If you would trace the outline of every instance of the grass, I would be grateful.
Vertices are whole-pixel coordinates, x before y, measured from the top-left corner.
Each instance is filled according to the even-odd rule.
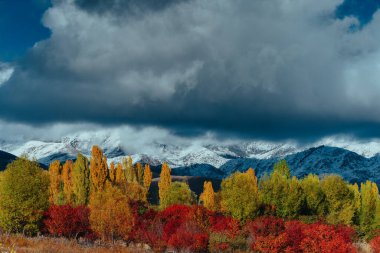
[[[37,237],[27,237],[20,235],[2,235],[0,238],[0,253],[38,253],[77,253],[81,252],[88,253],[109,253],[113,252],[118,253],[130,253],[135,252],[139,253],[152,252],[141,247],[131,246],[127,247],[121,243],[109,244],[92,244],[83,242],[79,242],[75,240],[70,240],[63,238]]]

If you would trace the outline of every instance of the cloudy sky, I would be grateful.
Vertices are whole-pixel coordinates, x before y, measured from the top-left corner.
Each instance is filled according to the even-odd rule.
[[[240,138],[314,140],[330,135],[350,135],[359,138],[380,138],[380,21],[380,0],[154,0],[26,0],[22,1],[0,0],[0,130],[0,138],[9,138],[9,132],[15,136],[26,130],[43,135],[41,129],[63,129],[55,126],[65,126],[64,132],[86,125],[102,128],[126,126],[142,130],[156,128],[181,136],[201,136],[209,132],[220,138],[234,136]]]

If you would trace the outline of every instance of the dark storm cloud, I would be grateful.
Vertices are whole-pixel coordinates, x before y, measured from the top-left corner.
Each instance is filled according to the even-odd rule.
[[[12,78],[0,88],[0,113],[5,119],[37,123],[58,122],[93,122],[107,124],[157,125],[173,129],[179,133],[196,133],[207,130],[273,139],[290,138],[316,138],[327,134],[352,133],[361,136],[379,135],[380,115],[374,110],[380,106],[379,68],[380,52],[379,38],[380,16],[376,13],[371,23],[359,31],[352,33],[349,28],[358,23],[355,18],[335,19],[334,13],[341,0],[296,0],[292,1],[274,0],[269,1],[249,0],[228,1],[224,0],[161,1],[165,7],[157,11],[147,11],[138,16],[119,15],[110,10],[122,8],[120,3],[131,4],[137,1],[58,1],[45,15],[44,24],[52,30],[51,38],[36,45],[25,59],[17,65]],[[102,5],[109,2],[108,7]]]
[[[189,0],[155,0],[151,1],[151,0],[146,1],[136,0],[106,0],[108,1],[100,0],[75,0],[76,5],[84,10],[89,12],[101,14],[110,13],[118,15],[135,14],[148,11],[152,11],[154,12],[163,10],[169,7],[174,4]]]

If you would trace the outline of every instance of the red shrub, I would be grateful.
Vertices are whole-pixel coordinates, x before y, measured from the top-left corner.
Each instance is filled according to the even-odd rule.
[[[173,205],[163,210],[160,214],[159,212],[159,217],[161,218],[164,225],[163,231],[163,235],[162,239],[167,242],[173,234],[175,234],[177,229],[187,220],[189,219],[189,215],[191,208],[190,206],[182,205]]]
[[[300,246],[300,245],[302,241],[305,237],[303,231],[306,225],[303,223],[299,221],[289,221],[285,223],[285,241],[284,243],[286,247],[286,252],[298,253],[302,253],[303,252]]]
[[[240,226],[239,221],[231,217],[228,217],[221,214],[214,214],[209,217],[210,229],[209,227],[210,232],[217,233],[222,233],[230,237],[234,237],[240,233]]]
[[[188,221],[183,223],[181,227],[177,229],[175,233],[171,235],[168,241],[168,246],[172,247],[178,251],[201,252],[207,251],[209,237],[208,233],[204,232],[200,226],[192,221]]]
[[[91,233],[90,225],[89,220],[89,209],[84,206],[73,207],[69,205],[64,205],[60,206],[56,205],[52,205],[45,214],[44,221],[45,230],[49,233],[56,236],[62,236],[71,238],[79,236],[84,236]]]
[[[338,227],[338,228],[332,225],[318,223],[305,226],[304,233],[305,237],[301,243],[301,249],[305,252],[314,252],[337,253],[341,253],[356,252],[355,248],[352,243],[350,236],[352,230],[347,228]]]
[[[281,218],[277,218],[273,216],[265,216],[257,218],[253,221],[247,224],[247,228],[250,233],[252,237],[259,236],[264,236],[273,235],[277,236],[285,230],[285,226],[284,222]]]
[[[370,244],[371,248],[373,251],[373,253],[380,253],[380,235],[379,235],[375,237],[368,243]]]

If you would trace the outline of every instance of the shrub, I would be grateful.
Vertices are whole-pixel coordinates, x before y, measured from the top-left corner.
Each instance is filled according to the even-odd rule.
[[[306,226],[303,232],[305,237],[301,243],[301,249],[305,252],[318,252],[335,253],[339,253],[356,252],[355,247],[353,246],[351,238],[352,230],[350,229],[340,227],[336,228],[335,226],[331,225],[324,224],[317,223]]]
[[[89,209],[84,206],[73,207],[69,205],[64,205],[60,206],[56,205],[52,205],[45,213],[45,217],[44,221],[45,229],[49,234],[56,236],[62,236],[70,238],[76,238],[79,236],[83,236],[87,235],[91,233],[89,221]]]

